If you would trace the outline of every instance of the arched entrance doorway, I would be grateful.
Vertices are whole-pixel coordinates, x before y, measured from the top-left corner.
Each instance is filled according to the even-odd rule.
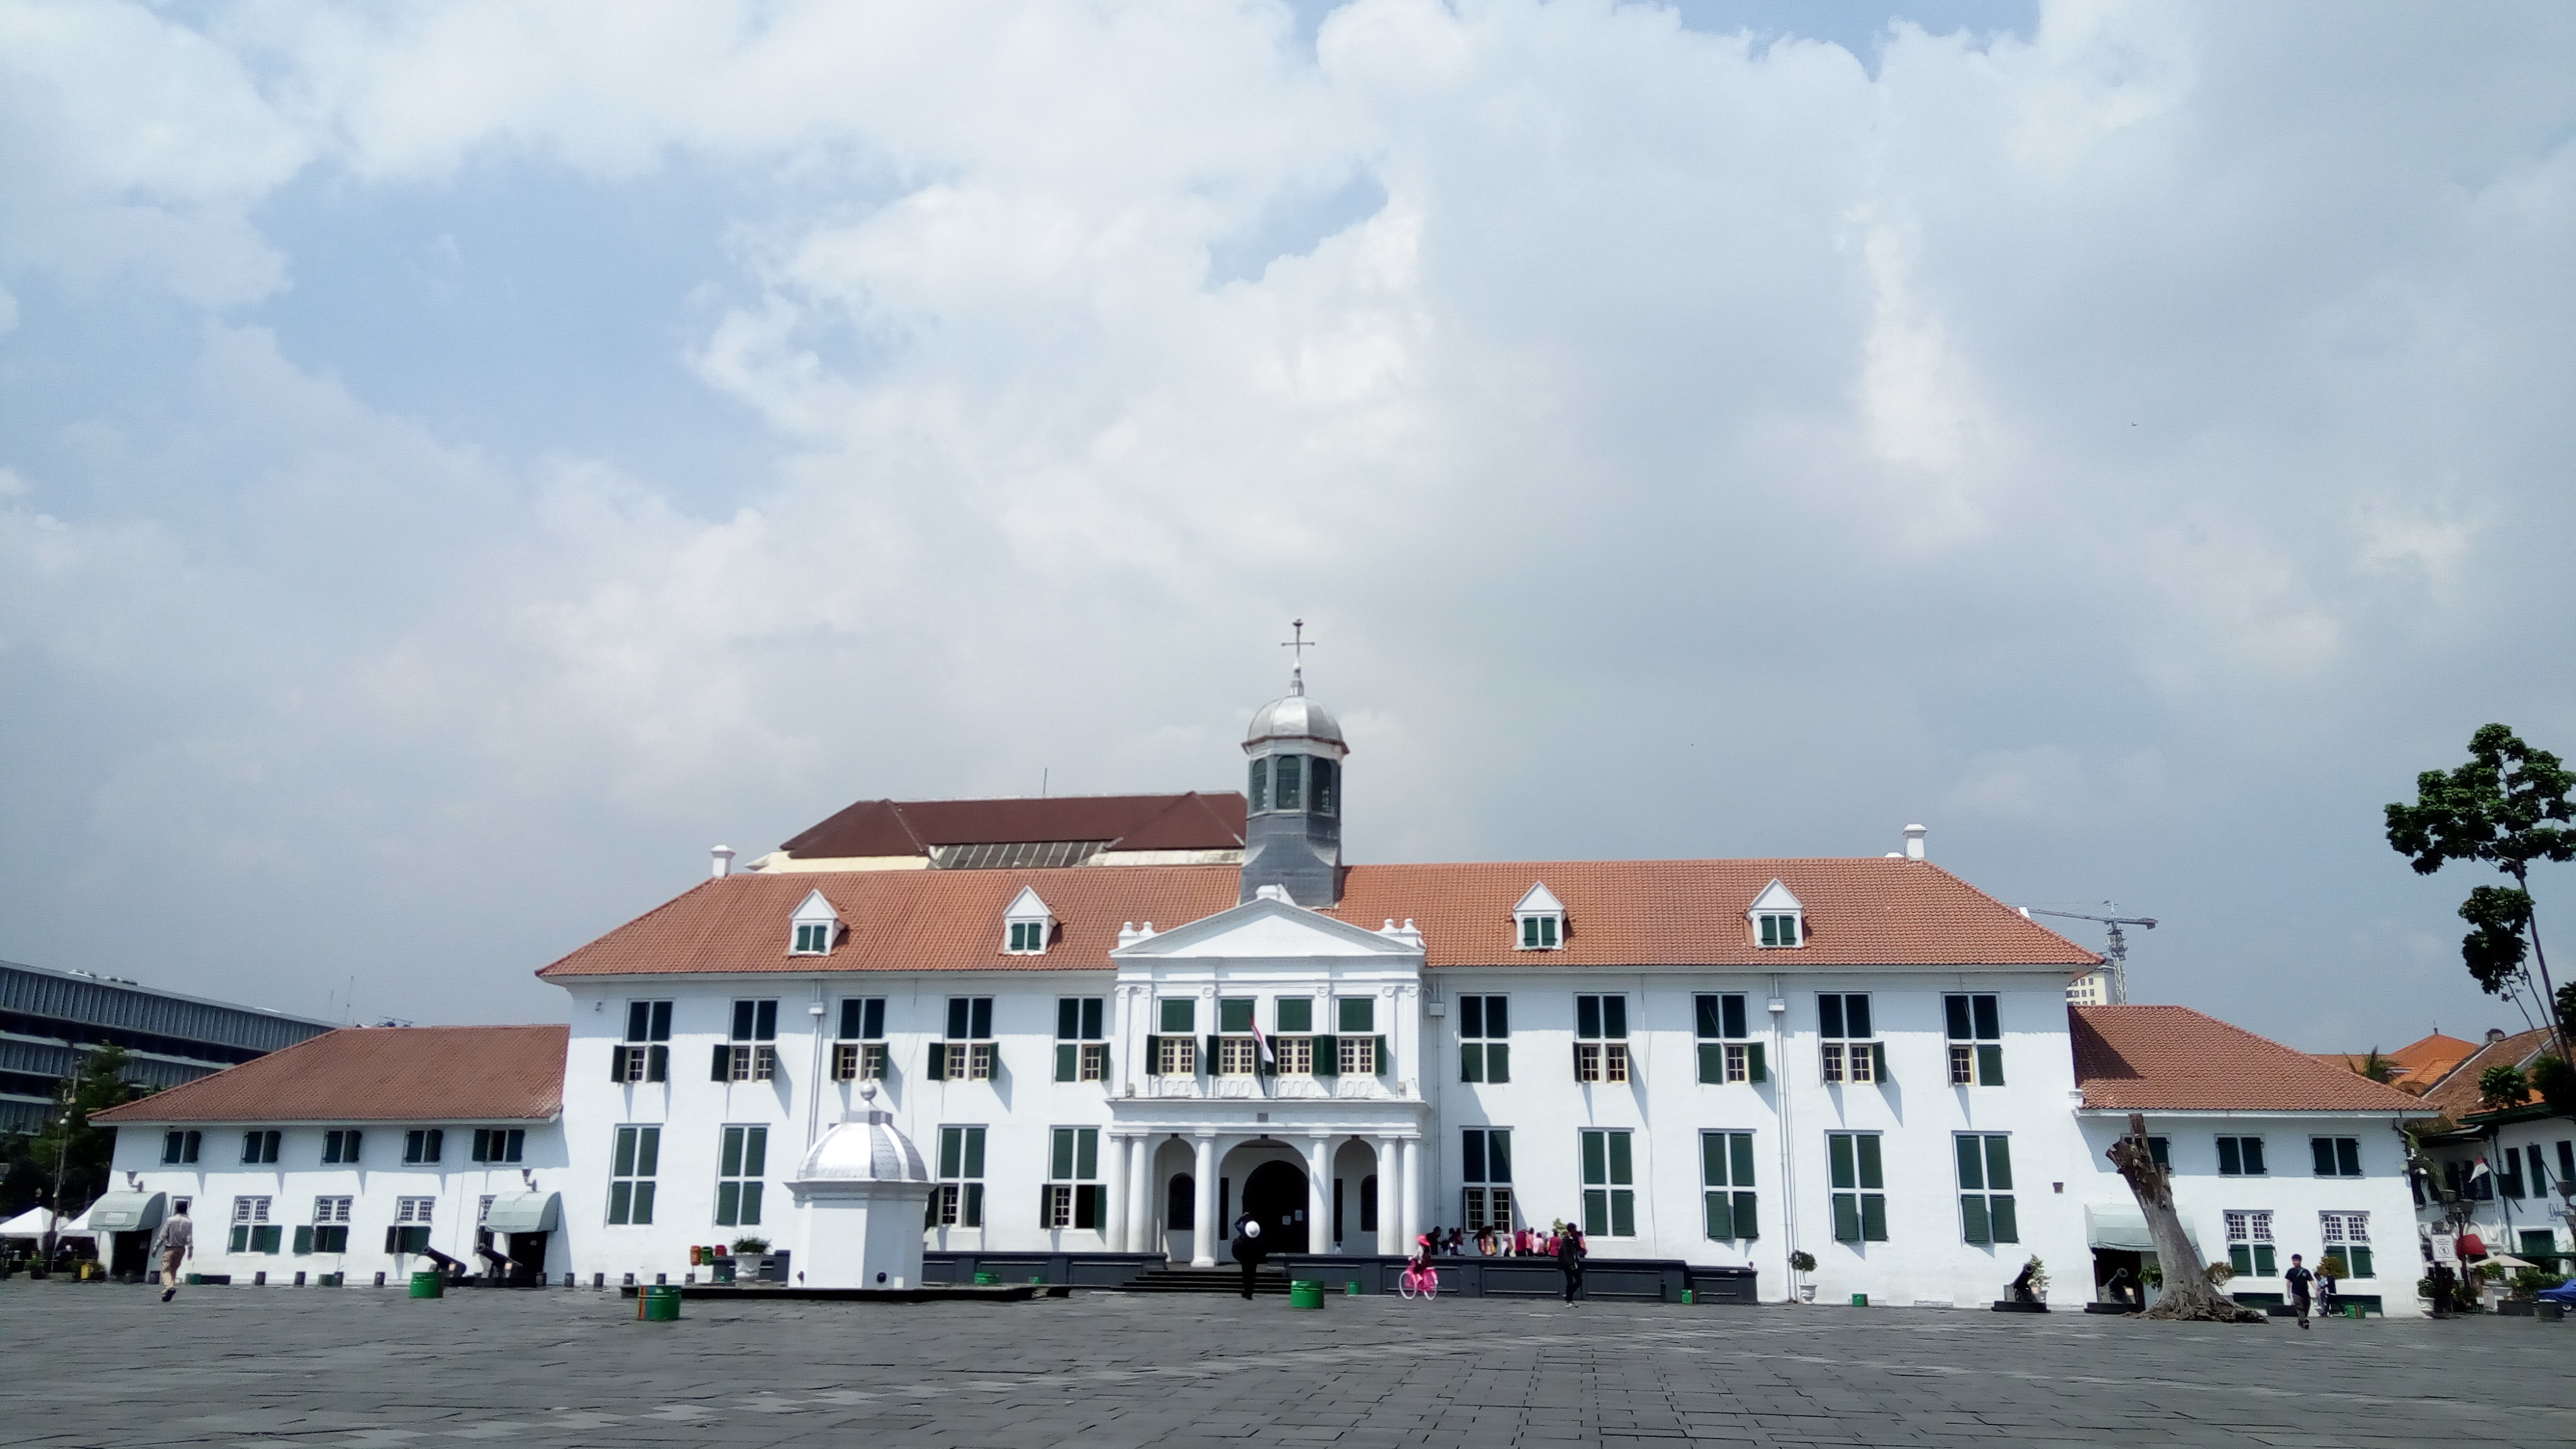
[[[1262,1223],[1263,1235],[1271,1253],[1300,1253],[1308,1251],[1308,1190],[1305,1172],[1286,1162],[1269,1162],[1255,1168],[1245,1181],[1242,1209]]]

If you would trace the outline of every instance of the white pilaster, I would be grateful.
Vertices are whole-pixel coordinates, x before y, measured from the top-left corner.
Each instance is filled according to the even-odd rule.
[[[1398,1139],[1392,1136],[1382,1136],[1375,1139],[1376,1157],[1376,1212],[1378,1224],[1376,1252],[1382,1257],[1411,1252],[1409,1240],[1403,1238],[1399,1207],[1402,1175]]]
[[[1216,1267],[1215,1244],[1223,1225],[1216,1223],[1216,1141],[1214,1132],[1201,1132],[1194,1137],[1194,1222],[1192,1267]]]
[[[1127,1202],[1127,1252],[1162,1252],[1163,1244],[1156,1240],[1153,1232],[1155,1187],[1153,1164],[1160,1148],[1160,1140],[1151,1136],[1134,1139]]]
[[[1335,1250],[1330,1231],[1330,1184],[1332,1139],[1328,1134],[1316,1133],[1309,1136],[1305,1150],[1309,1190],[1307,1252],[1332,1254]]]
[[[1136,1143],[1126,1135],[1108,1135],[1108,1159],[1105,1168],[1107,1202],[1105,1220],[1102,1225],[1108,1251],[1125,1251],[1128,1239],[1126,1202],[1129,1188],[1128,1155]]]

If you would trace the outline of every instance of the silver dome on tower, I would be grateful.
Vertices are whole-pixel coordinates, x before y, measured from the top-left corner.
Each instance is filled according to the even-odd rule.
[[[1256,711],[1242,745],[1249,758],[1245,852],[1239,899],[1250,902],[1264,886],[1280,886],[1296,904],[1316,909],[1338,903],[1340,892],[1339,828],[1343,761],[1349,752],[1340,727],[1329,712],[1304,694],[1301,664],[1293,669],[1289,693]],[[1299,653],[1313,644],[1303,639],[1301,619],[1288,646]]]

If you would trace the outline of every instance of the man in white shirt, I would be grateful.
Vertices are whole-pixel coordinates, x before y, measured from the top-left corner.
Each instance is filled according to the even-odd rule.
[[[165,1304],[173,1299],[179,1282],[179,1270],[182,1262],[193,1254],[193,1224],[187,1213],[187,1204],[183,1202],[177,1205],[161,1227],[153,1248],[155,1260],[159,1263],[164,1289],[161,1299]]]

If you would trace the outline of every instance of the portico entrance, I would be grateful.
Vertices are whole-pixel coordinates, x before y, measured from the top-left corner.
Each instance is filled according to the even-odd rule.
[[[1257,1166],[1243,1184],[1243,1211],[1261,1222],[1263,1242],[1270,1253],[1300,1253],[1309,1251],[1310,1227],[1308,1220],[1309,1190],[1306,1174],[1290,1163],[1273,1161]]]

